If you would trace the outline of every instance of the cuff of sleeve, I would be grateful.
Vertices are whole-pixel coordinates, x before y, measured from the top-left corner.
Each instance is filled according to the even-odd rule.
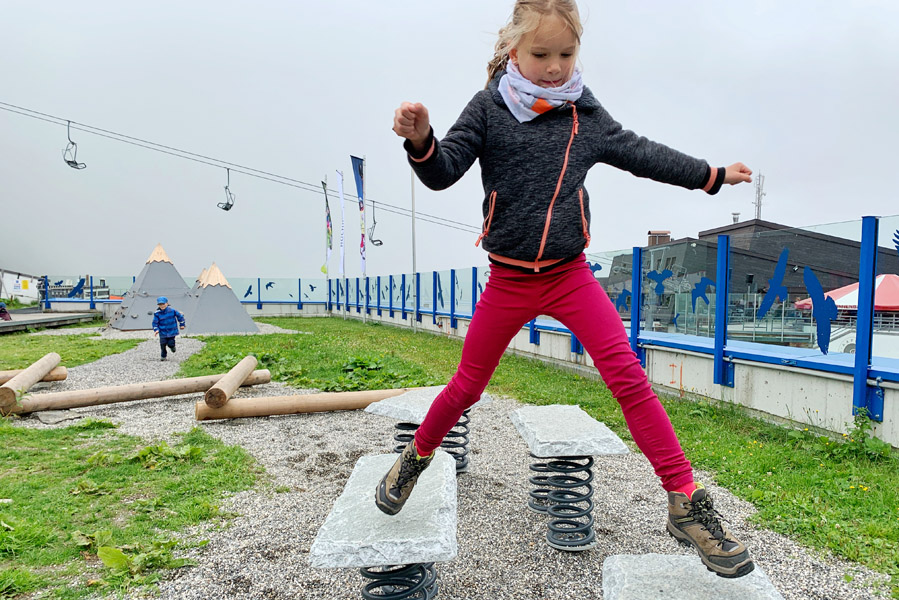
[[[725,171],[726,171],[725,167],[712,168],[710,167],[709,179],[703,189],[705,191],[710,195],[716,195],[724,183]]]
[[[410,159],[414,162],[423,162],[432,157],[436,148],[436,143],[434,135],[433,128],[431,128],[425,142],[425,148],[422,152],[415,149],[410,140],[406,140],[403,145],[408,154]]]

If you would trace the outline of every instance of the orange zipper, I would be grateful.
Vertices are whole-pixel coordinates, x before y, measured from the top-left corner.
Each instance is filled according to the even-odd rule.
[[[589,247],[591,239],[589,232],[588,225],[585,215],[584,203],[583,196],[583,188],[580,188],[578,191],[583,230],[583,234],[586,240],[585,249]]]
[[[489,231],[494,211],[496,196],[496,191],[494,190],[490,196],[488,213],[487,217],[484,222],[483,228],[483,232],[479,236],[476,242],[475,246],[479,245],[483,238],[485,238]]]
[[[565,172],[566,172],[569,158],[570,150],[575,136],[578,132],[578,117],[575,105],[572,102],[573,122],[571,134],[566,150],[563,164],[561,172],[557,182],[557,185],[548,209],[543,233],[537,257],[534,262],[534,268],[535,272],[539,272],[540,267],[539,263],[543,254],[552,218],[552,211],[560,190]],[[583,214],[583,206],[582,208],[582,216]]]

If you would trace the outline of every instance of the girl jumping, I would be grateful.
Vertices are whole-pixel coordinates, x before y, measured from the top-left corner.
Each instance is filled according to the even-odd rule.
[[[668,495],[668,532],[680,541],[694,547],[707,567],[723,577],[741,577],[755,568],[746,547],[730,533],[713,507],[710,495],[695,478],[666,414],[631,347],[617,311],[587,265],[583,251],[589,244],[590,206],[584,184],[587,173],[595,163],[605,163],[644,178],[714,194],[724,185],[751,181],[751,170],[741,163],[719,168],[621,128],[584,85],[576,62],[583,27],[574,0],[517,0],[509,23],[500,31],[485,90],[478,91],[443,139],[436,139],[423,104],[404,102],[395,112],[393,130],[402,137],[412,167],[423,183],[434,191],[451,187],[478,159],[484,188],[482,233],[477,241],[489,254],[491,274],[468,329],[458,370],[435,401],[415,435],[376,489],[376,504],[384,513],[398,514],[446,434],[482,394],[512,337],[530,320],[545,313],[564,324],[585,347],[620,406],[636,445],[648,458]]]

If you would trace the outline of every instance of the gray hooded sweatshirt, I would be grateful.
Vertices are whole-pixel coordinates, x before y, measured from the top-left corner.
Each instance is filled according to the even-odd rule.
[[[498,90],[502,70],[485,89],[476,93],[444,138],[438,141],[431,134],[423,152],[416,152],[408,140],[405,145],[413,169],[424,184],[434,190],[446,189],[460,179],[475,160],[479,160],[485,196],[482,207],[484,222],[480,241],[493,258],[533,262],[533,270],[538,270],[536,261],[574,258],[589,244],[590,207],[584,181],[589,170],[596,163],[605,163],[641,177],[690,189],[707,187],[709,193],[716,193],[723,182],[724,169],[710,168],[706,161],[694,158],[622,128],[599,103],[587,87],[577,101],[546,112],[527,122],[519,123],[508,109]]]

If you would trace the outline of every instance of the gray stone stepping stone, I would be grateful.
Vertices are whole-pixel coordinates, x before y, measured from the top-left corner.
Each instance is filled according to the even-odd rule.
[[[64,421],[79,419],[85,416],[76,412],[65,410],[61,411],[43,411],[37,412],[35,416],[41,423],[48,424],[57,424]]]
[[[439,394],[447,386],[443,385],[415,389],[403,394],[372,403],[365,408],[365,412],[392,418],[398,421],[412,423],[420,425],[423,421],[431,405]],[[478,407],[492,400],[487,394],[482,394],[481,398],[471,408]]]
[[[784,600],[757,563],[753,572],[736,579],[722,578],[707,570],[697,556],[645,554],[641,555],[610,555],[603,563],[603,600],[656,600],[660,598],[688,598],[692,600],[720,600],[725,599],[754,600]]]
[[[344,489],[318,533],[310,549],[310,563],[315,568],[367,567],[448,561],[456,557],[458,551],[456,534],[457,520],[456,467],[452,456],[438,449],[431,465],[422,474],[400,514],[392,516],[384,514],[376,507],[374,498],[377,484],[398,458],[397,454],[363,456],[356,464]]]
[[[614,454],[628,454],[629,450],[622,440],[605,425],[597,421],[578,406],[567,405],[525,406],[509,415],[513,423],[533,454],[538,457],[587,456]]]

